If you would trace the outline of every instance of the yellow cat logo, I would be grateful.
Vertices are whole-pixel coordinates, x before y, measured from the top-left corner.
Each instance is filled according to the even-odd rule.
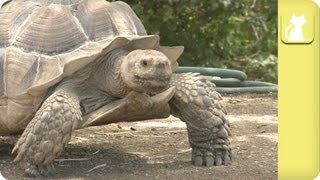
[[[295,10],[297,11],[292,11],[288,11],[282,14],[281,17],[280,29],[281,31],[281,41],[287,44],[309,44],[313,42],[314,38],[314,30],[315,26],[314,21],[314,16],[307,11]]]
[[[306,20],[304,14],[298,16],[294,14],[293,14],[291,18],[290,23],[285,29],[285,36],[288,41],[302,42],[306,41],[305,40],[303,33],[303,27],[307,21]]]

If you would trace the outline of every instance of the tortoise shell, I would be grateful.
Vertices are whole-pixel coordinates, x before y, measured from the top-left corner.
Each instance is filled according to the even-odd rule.
[[[148,35],[143,25],[130,6],[123,2],[108,2],[104,0],[15,0],[5,3],[0,9],[0,113],[2,118],[0,118],[0,132],[2,127],[14,124],[12,121],[16,119],[15,126],[24,127],[18,123],[27,124],[30,119],[40,105],[44,98],[48,89],[56,84],[66,77],[71,75],[85,66],[114,49],[124,46],[130,46],[141,49],[158,49],[168,56],[173,65],[173,70],[177,65],[176,61],[182,52],[183,47],[162,47],[159,43],[159,37],[156,35]],[[12,109],[14,113],[18,107],[20,113],[10,114]]]

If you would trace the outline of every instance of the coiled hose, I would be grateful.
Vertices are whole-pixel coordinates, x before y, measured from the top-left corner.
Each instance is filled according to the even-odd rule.
[[[247,81],[247,76],[244,72],[237,70],[217,68],[194,67],[189,67],[183,66],[185,67],[178,67],[176,71],[176,73],[186,73],[191,72],[196,73],[200,73],[201,75],[213,77],[219,77],[220,79],[213,78],[211,81],[217,86],[216,89],[219,93],[266,93],[277,92],[279,87],[275,84],[266,82],[256,81]]]

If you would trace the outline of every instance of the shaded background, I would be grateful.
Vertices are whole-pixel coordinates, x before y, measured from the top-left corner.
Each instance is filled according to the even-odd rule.
[[[250,80],[259,80],[277,83],[277,0],[216,0],[216,1],[202,0],[123,0],[130,5],[141,19],[149,34],[159,34],[161,37],[161,45],[181,45],[185,46],[185,51],[179,61],[180,65],[185,66],[194,66],[224,68],[237,69],[245,72]]]

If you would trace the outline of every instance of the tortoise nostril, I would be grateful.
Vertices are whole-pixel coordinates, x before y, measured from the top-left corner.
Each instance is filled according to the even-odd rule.
[[[141,63],[142,66],[144,67],[148,66],[148,64],[147,60],[142,60]]]
[[[166,66],[165,62],[159,62],[156,66],[159,68],[165,68]]]
[[[166,60],[159,60],[156,65],[157,69],[158,68],[166,69],[170,67],[170,61],[165,59]]]

